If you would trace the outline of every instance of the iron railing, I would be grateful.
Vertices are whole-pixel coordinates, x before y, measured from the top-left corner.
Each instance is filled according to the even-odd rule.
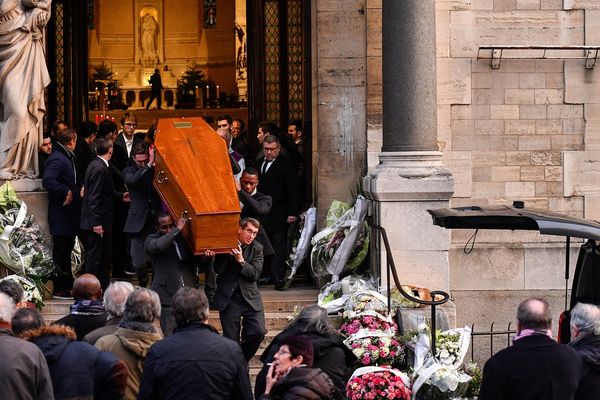
[[[494,331],[494,322],[492,322],[489,331],[475,331],[475,324],[471,324],[471,338],[470,342],[471,352],[471,361],[473,361],[475,357],[475,337],[489,337],[489,344],[490,358],[494,353],[495,344],[494,342],[494,338],[500,336],[506,336],[506,346],[502,348],[511,347],[511,341],[512,337],[516,334],[516,330],[511,329],[512,325],[512,322],[509,322],[506,329],[498,331]]]

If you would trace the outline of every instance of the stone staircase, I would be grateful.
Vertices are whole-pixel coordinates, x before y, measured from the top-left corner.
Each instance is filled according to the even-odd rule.
[[[261,289],[265,312],[266,326],[268,331],[267,334],[254,358],[250,362],[250,377],[253,385],[256,375],[260,370],[262,366],[260,359],[262,353],[272,340],[288,323],[290,319],[306,305],[315,304],[317,300],[318,291],[312,286],[297,286],[285,291],[277,291],[271,286],[263,286]],[[45,306],[42,311],[46,323],[50,323],[61,318],[69,312],[69,307],[73,302],[69,300],[45,300]],[[218,312],[214,311],[210,311],[209,324],[220,330],[221,328]]]

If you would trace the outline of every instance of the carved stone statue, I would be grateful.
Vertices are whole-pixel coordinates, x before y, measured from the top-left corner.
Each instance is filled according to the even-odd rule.
[[[140,39],[141,59],[143,63],[158,63],[158,39],[159,27],[155,18],[147,12],[142,18],[140,26]]]
[[[50,82],[44,51],[44,30],[50,16],[50,0],[0,0],[0,179],[4,180],[24,178],[36,178],[38,174],[37,148],[43,137],[43,119],[45,112],[44,89]]]

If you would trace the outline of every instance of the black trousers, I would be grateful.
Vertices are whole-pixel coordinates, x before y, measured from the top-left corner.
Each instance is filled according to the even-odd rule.
[[[256,311],[248,303],[237,289],[232,296],[231,300],[227,308],[219,313],[221,323],[223,331],[223,336],[240,343],[245,359],[249,362],[251,358],[255,355],[266,333],[264,310]]]
[[[63,291],[70,291],[72,288],[74,280],[72,275],[71,266],[71,255],[75,242],[75,236],[53,236],[53,246],[52,257],[54,262],[58,269],[57,276],[54,282],[54,294]]]
[[[161,105],[162,101],[161,96],[161,91],[152,91],[151,94],[151,96],[146,106],[146,109],[150,109],[149,108],[151,104],[154,100],[155,98],[157,101],[157,108],[160,109],[161,109]]]
[[[86,231],[85,250],[86,251],[83,269],[85,273],[89,273],[95,275],[99,279],[102,289],[105,290],[109,283],[110,274],[112,267],[112,232],[104,232],[102,237],[92,231]]]
[[[284,278],[286,269],[285,262],[288,255],[287,246],[287,232],[274,232],[268,235],[275,253],[270,258],[271,275],[276,284],[282,283]]]

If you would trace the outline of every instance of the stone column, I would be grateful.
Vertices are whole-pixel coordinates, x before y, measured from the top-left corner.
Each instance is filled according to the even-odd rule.
[[[380,164],[363,179],[365,192],[373,200],[375,220],[386,229],[391,243],[392,253],[402,283],[428,287],[433,290],[449,290],[448,254],[449,234],[443,229],[433,225],[427,209],[446,207],[453,192],[453,179],[448,170],[442,165],[441,152],[437,151],[437,126],[435,7],[435,0],[382,0],[383,44],[383,148],[379,156]],[[385,284],[385,250],[381,242],[380,260],[382,284]]]

